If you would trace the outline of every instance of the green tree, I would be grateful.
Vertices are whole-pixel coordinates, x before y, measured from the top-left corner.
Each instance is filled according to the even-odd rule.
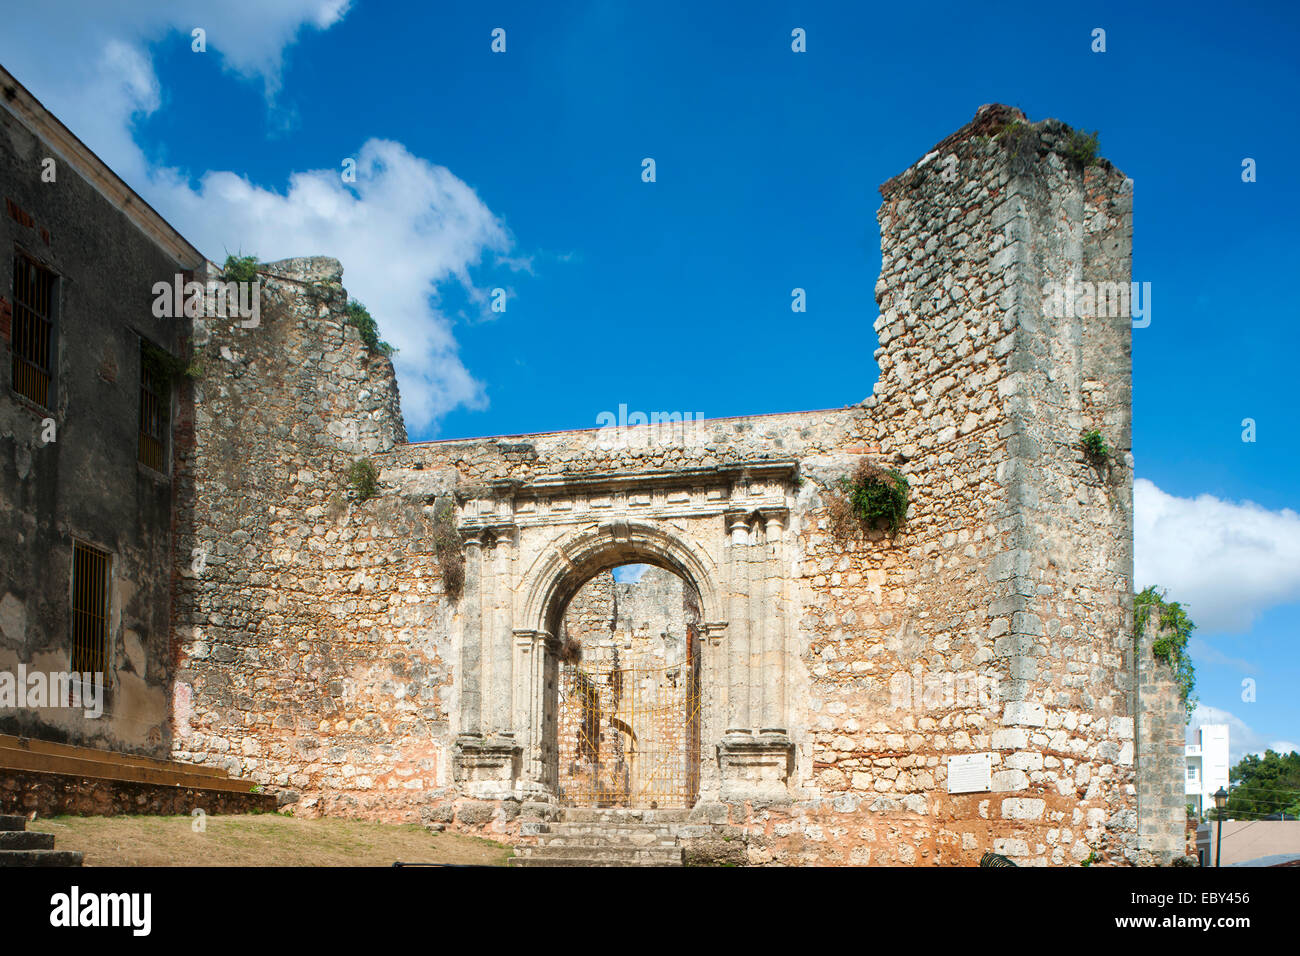
[[[1227,816],[1238,819],[1258,819],[1282,812],[1300,819],[1300,752],[1293,751],[1284,755],[1269,749],[1262,757],[1253,753],[1243,758],[1230,772],[1231,786]]]

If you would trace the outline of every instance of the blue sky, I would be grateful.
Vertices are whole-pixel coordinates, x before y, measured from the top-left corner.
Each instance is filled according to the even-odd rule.
[[[348,289],[373,309],[385,337],[399,346],[399,378],[412,439],[590,427],[618,406],[719,416],[847,405],[868,395],[876,378],[873,289],[879,266],[878,187],[991,101],[1100,131],[1101,151],[1135,180],[1134,279],[1153,283],[1153,323],[1134,332],[1139,584],[1161,583],[1203,623],[1195,648],[1205,715],[1232,722],[1234,750],[1300,742],[1300,721],[1290,688],[1300,681],[1300,481],[1300,428],[1293,363],[1300,341],[1291,279],[1297,257],[1297,72],[1300,20],[1292,4],[1167,4],[1136,13],[1129,3],[871,6],[859,3],[437,3],[295,0],[178,3],[45,3],[16,13],[19,28],[0,35],[0,60],[212,259],[237,250],[264,258],[327,253],[343,259]],[[359,159],[362,182],[344,188],[337,173],[345,156]],[[790,313],[790,289],[807,289],[808,313]],[[489,311],[491,289],[507,289],[505,313]],[[792,28],[806,29],[808,52],[790,51]],[[1257,160],[1258,182],[1241,182],[1243,158]],[[506,53],[491,52],[491,30],[506,29]],[[193,27],[206,29],[207,52],[191,50]],[[641,182],[643,158],[655,159],[657,182]],[[1106,29],[1106,53],[1090,50],[1095,27]],[[1241,441],[1243,418],[1256,420],[1257,441]],[[1240,699],[1244,677],[1257,680],[1255,702]]]

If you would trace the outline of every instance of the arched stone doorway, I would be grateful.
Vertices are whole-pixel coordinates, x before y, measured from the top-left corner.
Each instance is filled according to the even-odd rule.
[[[791,532],[788,521],[798,473],[794,461],[763,461],[685,472],[567,476],[487,485],[459,507],[458,523],[466,548],[466,585],[459,610],[460,666],[456,776],[466,793],[483,798],[558,799],[557,715],[561,619],[571,598],[592,576],[622,564],[644,563],[668,569],[692,586],[699,596],[698,653],[700,764],[697,784],[701,800],[783,795],[793,768],[793,750],[786,724],[786,660],[791,639]]]
[[[557,762],[557,799],[565,806],[659,809],[690,809],[698,796],[702,753],[700,731],[701,676],[699,648],[699,600],[695,588],[674,572],[652,565],[622,565],[636,575],[619,577],[619,569],[600,572],[587,581],[569,601],[559,627],[559,673],[556,712]]]

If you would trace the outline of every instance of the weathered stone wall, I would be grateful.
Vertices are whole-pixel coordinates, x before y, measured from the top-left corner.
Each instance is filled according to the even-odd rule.
[[[1141,862],[1163,864],[1189,857],[1196,859],[1195,822],[1188,817],[1185,788],[1187,712],[1171,665],[1153,655],[1153,646],[1163,633],[1154,615],[1143,632],[1134,638],[1134,652],[1136,663],[1136,696],[1141,704],[1135,719],[1137,816]]]
[[[804,540],[816,599],[805,601],[819,788],[838,812],[827,825],[803,827],[808,840],[832,844],[816,854],[856,862],[971,862],[990,847],[1028,864],[1079,861],[1093,852],[1112,860],[1132,851],[1132,711],[1125,674],[1125,637],[1131,624],[1131,488],[1128,317],[1082,323],[1048,318],[1041,309],[1043,283],[1072,274],[1128,282],[1130,208],[1122,176],[1106,163],[1079,169],[1059,153],[1067,131],[1051,122],[1031,128],[1033,160],[1019,171],[996,133],[1017,115],[992,109],[881,190],[882,274],[877,286],[880,377],[872,404],[881,456],[911,477],[913,502],[905,535],[847,549],[811,524]],[[991,794],[945,794],[946,760],[955,753],[994,752]],[[1102,428],[1119,458],[1101,474],[1084,461],[1078,440],[1085,424]],[[959,693],[963,674],[976,699],[962,707]],[[876,826],[861,826],[856,811],[865,805]]]
[[[137,461],[140,414],[140,345],[142,338],[177,357],[185,355],[185,327],[180,321],[155,316],[151,308],[154,282],[170,284],[184,268],[71,162],[12,111],[31,99],[7,81],[0,117],[0,321],[0,591],[0,673],[65,673],[71,669],[71,575],[74,539],[109,553],[110,586],[106,700],[102,716],[88,717],[82,707],[0,709],[0,731],[159,757],[170,751],[169,698],[172,663],[169,655],[172,485],[170,462],[157,472]],[[15,255],[27,255],[55,274],[52,374],[47,408],[13,390],[11,351],[15,317]],[[42,178],[52,168],[54,181]]]
[[[555,578],[557,607],[594,573],[645,556],[619,542],[675,541],[699,565],[706,692],[703,748],[725,783],[696,809],[700,818],[743,828],[750,863],[972,864],[989,848],[1029,865],[1140,861],[1136,811],[1133,655],[1129,317],[1058,318],[1042,308],[1044,284],[1067,279],[1129,282],[1131,203],[1123,176],[1103,160],[1088,166],[1069,158],[1069,130],[1052,121],[997,135],[1022,116],[992,107],[883,189],[878,382],[873,397],[846,409],[702,422],[696,441],[659,441],[645,428],[614,441],[594,430],[404,445],[389,364],[368,354],[341,321],[342,290],[311,304],[303,276],[271,284],[285,307],[259,330],[213,332],[205,350],[223,356],[196,398],[192,547],[208,536],[219,562],[182,583],[181,633],[194,704],[177,756],[226,762],[232,771],[302,794],[304,810],[434,821],[511,833],[538,808],[536,794],[488,799],[552,760],[553,742],[525,739],[532,699],[555,699],[556,672],[537,662],[547,638],[537,628],[540,597],[511,590]],[[863,457],[901,470],[912,482],[908,523],[896,537],[875,530],[850,541],[832,532],[826,508],[840,481]],[[465,596],[448,599],[434,546],[435,514],[454,501],[465,538]],[[784,733],[793,748],[777,787],[726,789],[727,762],[778,744]],[[992,754],[991,791],[949,795],[946,774],[951,756]],[[340,494],[340,475],[350,459],[366,454],[379,466],[380,496],[364,503]],[[1087,428],[1100,429],[1116,454],[1105,464],[1087,460],[1079,440]],[[588,563],[548,573],[558,551]],[[605,534],[606,550],[564,550]]]
[[[303,809],[418,818],[419,803],[440,778],[438,740],[446,721],[446,614],[424,500],[360,499],[346,480],[350,464],[405,439],[391,362],[367,349],[344,319],[345,297],[336,260],[307,258],[265,265],[261,323],[253,329],[218,320],[196,320],[193,337],[206,369],[195,390],[192,437],[180,467],[183,504],[177,550],[207,557],[183,566],[176,593],[179,658],[174,714],[177,759],[221,765],[287,791],[306,793]]]

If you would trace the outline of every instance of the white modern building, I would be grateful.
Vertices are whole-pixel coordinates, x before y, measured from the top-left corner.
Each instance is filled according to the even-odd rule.
[[[1194,743],[1186,745],[1186,776],[1185,791],[1188,802],[1193,805],[1198,818],[1213,806],[1213,794],[1221,787],[1227,790],[1229,779],[1229,728],[1227,724],[1205,724],[1194,730]]]

